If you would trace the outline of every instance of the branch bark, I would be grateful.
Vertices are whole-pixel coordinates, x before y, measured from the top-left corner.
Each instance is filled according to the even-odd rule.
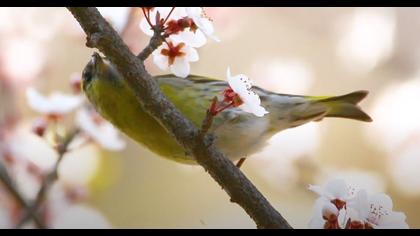
[[[105,21],[95,7],[68,7],[68,9],[80,24],[87,36],[86,46],[99,49],[105,55],[109,61],[115,65],[135,94],[138,101],[148,113],[158,121],[177,141],[187,152],[192,154],[196,160],[215,180],[228,194],[232,201],[240,205],[255,222],[258,228],[291,228],[287,221],[283,218],[281,214],[275,210],[267,200],[236,166],[223,155],[213,144],[211,135],[202,136],[197,128],[177,110],[173,104],[168,100],[160,90],[158,84],[146,70],[142,60],[146,59],[143,55],[139,55],[139,58],[132,54],[114,29]],[[144,55],[150,54],[152,52],[148,50]]]
[[[9,193],[14,199],[22,208],[23,209],[27,211],[30,207],[29,205],[24,198],[23,198],[13,182],[10,177],[9,177],[6,169],[0,161],[0,183],[7,189]],[[33,212],[29,212],[31,213],[28,213],[28,217],[32,217],[34,220],[35,225],[39,228],[45,228],[45,224],[44,223],[40,218],[40,217]]]
[[[60,164],[68,150],[68,147],[73,140],[79,132],[79,129],[75,128],[67,135],[64,139],[56,148],[57,154],[58,152],[58,157],[56,162],[51,172],[46,175],[43,180],[40,188],[37,193],[35,200],[31,205],[27,207],[26,214],[22,217],[20,221],[15,227],[20,228],[29,220],[34,216],[37,216],[39,210],[45,201],[49,192],[53,184],[57,181],[58,177],[58,169]],[[38,225],[39,228],[46,228],[46,225]]]

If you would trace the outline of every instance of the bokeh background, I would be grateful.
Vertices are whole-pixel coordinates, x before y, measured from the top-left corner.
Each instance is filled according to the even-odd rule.
[[[211,41],[199,50],[200,60],[192,65],[192,73],[224,79],[227,66],[231,67],[232,73],[247,74],[257,85],[275,92],[311,95],[339,95],[358,90],[369,90],[370,95],[360,104],[374,120],[371,124],[342,119],[327,119],[282,132],[274,136],[266,148],[246,161],[242,170],[249,178],[294,227],[305,228],[309,221],[316,196],[307,189],[308,184],[321,184],[331,177],[341,177],[350,182],[373,191],[385,192],[393,198],[394,210],[404,212],[411,228],[420,228],[420,95],[420,8],[206,8],[207,15],[212,18],[220,43]],[[105,151],[96,145],[87,145],[67,155],[60,169],[60,182],[87,186],[89,193],[82,204],[95,212],[94,217],[80,221],[80,215],[87,215],[80,210],[64,219],[68,226],[131,228],[254,228],[255,224],[238,205],[230,203],[228,196],[200,166],[185,166],[161,158],[122,135],[128,145],[122,152]],[[27,105],[25,90],[30,85],[47,94],[54,91],[70,92],[69,78],[80,73],[95,50],[85,47],[85,35],[71,14],[64,8],[0,8],[0,120],[7,130],[13,125],[15,151],[37,165],[51,165],[52,155],[41,139],[31,133],[31,124],[37,116]],[[147,42],[148,37],[140,31],[138,24],[142,17],[139,8],[100,8],[101,12],[120,33],[133,52],[138,53]],[[164,74],[149,59],[145,65],[152,74]],[[33,188],[30,183],[25,182],[29,189]],[[8,216],[2,212],[0,218]]]

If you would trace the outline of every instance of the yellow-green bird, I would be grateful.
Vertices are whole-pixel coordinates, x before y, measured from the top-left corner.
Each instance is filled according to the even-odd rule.
[[[262,150],[272,136],[282,130],[299,126],[312,121],[319,121],[325,117],[338,117],[370,122],[371,118],[356,105],[367,96],[368,91],[358,91],[341,96],[327,96],[319,97],[282,94],[276,93],[255,86],[251,88],[260,96],[262,105],[269,113],[262,117],[258,117],[252,114],[237,108],[226,109],[216,116],[209,131],[216,135],[215,145],[233,161],[247,157]],[[170,134],[153,118],[145,112],[137,101],[133,93],[113,65],[95,53],[84,69],[82,76],[82,89],[99,114],[128,136],[160,156],[182,163],[195,164],[194,158],[186,153]],[[154,76],[162,91],[181,112],[199,128],[214,97],[221,95],[224,89],[228,87],[227,82],[200,76],[191,75],[186,78],[180,78],[173,75]]]

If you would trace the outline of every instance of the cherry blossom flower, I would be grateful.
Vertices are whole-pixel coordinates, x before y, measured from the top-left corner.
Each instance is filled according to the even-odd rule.
[[[378,229],[393,228],[400,228],[405,229],[409,228],[406,222],[405,223],[406,218],[405,214],[401,212],[396,212],[392,211],[393,206],[392,199],[387,195],[383,193],[368,194],[364,189],[358,192],[354,202],[349,204],[349,212],[348,217],[350,221],[359,221],[363,223],[365,227]]]
[[[246,112],[252,113],[257,116],[261,117],[268,113],[265,108],[260,105],[261,101],[258,95],[251,89],[252,85],[250,80],[246,75],[240,74],[232,76],[230,71],[230,67],[228,67],[227,72],[227,80],[232,91],[228,90],[225,94],[225,98],[227,96],[235,99],[235,94],[239,96],[240,101],[234,101],[236,106]]]
[[[119,132],[110,123],[106,121],[96,113],[92,111],[86,109],[82,109],[77,112],[76,117],[76,122],[80,128],[87,135],[93,140],[104,148],[110,150],[116,151],[120,150],[124,148],[126,144],[119,136]]]
[[[350,187],[343,179],[335,179],[326,183],[324,187],[316,186],[311,186],[308,188],[321,196],[315,202],[313,217],[309,223],[309,228],[340,229],[372,229],[395,228],[409,228],[405,221],[406,217],[404,213],[392,211],[393,204],[391,199],[388,195],[381,193],[368,194],[367,190],[361,189],[356,191],[356,188]]]
[[[189,62],[193,62],[198,61],[199,57],[197,51],[193,48],[189,46],[184,43],[180,43],[175,45],[171,42],[166,43],[168,44],[163,44],[153,52],[153,58],[154,62],[161,70],[165,70],[170,69],[171,72],[177,76],[185,78],[190,72],[190,67]]]
[[[336,229],[343,228],[345,223],[345,210],[343,209],[339,210],[334,204],[324,198],[321,197],[316,200],[314,207],[313,216],[309,223],[309,228],[314,229]]]
[[[352,186],[347,185],[347,184],[344,180],[340,179],[333,179],[329,181],[322,187],[320,186],[310,185],[308,189],[318,194],[320,197],[330,201],[335,204],[336,204],[339,209],[340,209],[345,206],[346,202],[352,199],[355,195],[355,188]]]
[[[198,48],[206,44],[207,41],[206,36],[211,38],[218,42],[220,41],[217,37],[213,35],[214,30],[212,22],[208,18],[201,7],[177,7],[172,10],[172,7],[157,7],[149,11],[149,19],[151,24],[155,25],[160,22],[156,22],[156,16],[159,11],[161,20],[166,19],[165,25],[165,35],[169,36],[170,40],[179,43],[184,43],[192,47]],[[140,27],[143,32],[149,36],[153,36],[153,31],[149,23],[145,17],[140,23]],[[165,18],[169,15],[169,18]]]
[[[155,25],[160,22],[156,22],[156,16],[159,11],[160,17],[161,19],[165,19],[171,11],[173,7],[156,7],[149,11],[150,17],[149,16],[150,22],[151,24]],[[172,20],[176,20],[175,21],[184,17],[188,15],[187,14],[184,7],[176,7],[172,12],[168,19],[167,18],[167,22],[171,22]],[[141,21],[139,27],[140,25],[140,28],[145,34],[149,36],[153,36],[154,33],[146,18],[144,17]]]
[[[34,110],[40,113],[45,114],[49,116],[61,116],[77,108],[83,101],[83,96],[78,96],[66,95],[59,92],[55,92],[47,97],[39,93],[35,88],[29,87],[26,91],[26,95],[29,106]]]
[[[201,7],[188,7],[187,6],[186,11],[188,15],[193,21],[197,28],[198,28],[197,31],[201,31],[207,36],[211,38],[217,42],[220,42],[220,39],[214,35],[214,29],[213,24],[209,18],[206,15],[203,8]]]

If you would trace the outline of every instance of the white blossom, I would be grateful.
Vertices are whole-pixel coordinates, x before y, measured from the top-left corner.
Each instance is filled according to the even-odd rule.
[[[362,190],[357,193],[356,200],[349,204],[349,213],[348,217],[352,220],[358,220],[368,224],[374,228],[380,229],[391,228],[398,228],[407,229],[408,227],[407,223],[405,222],[406,218],[405,214],[401,212],[395,212],[392,210],[393,206],[392,199],[387,195],[383,193],[368,194],[365,190]]]
[[[158,11],[161,19],[165,19],[171,11],[172,7],[156,7],[151,10],[150,11],[150,20],[153,25],[156,25],[156,17]],[[167,21],[180,19],[183,17],[187,16],[187,14],[184,7],[176,7],[172,12]],[[145,17],[141,20],[140,24],[140,28],[145,34],[149,36],[153,36],[153,31],[150,26]]]
[[[213,24],[210,19],[206,16],[202,7],[188,7],[187,6],[186,11],[189,17],[193,20],[195,25],[197,26],[199,31],[201,31],[207,36],[211,38],[217,42],[220,42],[220,39],[214,35],[214,29]]]
[[[327,182],[324,186],[310,185],[309,186],[309,190],[310,190],[316,193],[321,197],[330,200],[339,200],[345,202],[351,199],[355,196],[355,189],[354,187],[349,185],[342,179],[332,179]]]
[[[26,95],[29,106],[34,110],[40,113],[52,115],[62,115],[72,111],[80,105],[83,101],[83,97],[81,96],[66,95],[59,92],[54,92],[47,97],[38,92],[35,88],[29,87],[26,91]]]
[[[391,228],[409,228],[405,221],[406,217],[404,213],[392,211],[393,206],[391,198],[387,195],[383,193],[376,193],[370,194],[364,189],[359,190],[346,184],[345,180],[339,179],[334,179],[327,182],[323,187],[311,185],[309,188],[320,196],[315,203],[313,215],[309,224],[309,228],[350,228],[365,229],[372,228],[376,229]]]
[[[192,28],[188,27],[179,32],[174,33],[169,36],[170,40],[177,43],[184,43],[191,47],[197,48],[205,45],[207,41],[206,36],[211,38],[218,42],[221,41],[213,34],[214,30],[212,22],[204,15],[204,10],[200,7],[176,7],[172,12],[166,22],[173,20],[178,20],[186,17],[191,18],[196,27]],[[161,19],[165,19],[172,9],[172,7],[156,7],[150,11],[150,20],[153,25],[157,24],[156,23],[156,15],[158,11]],[[140,27],[143,32],[149,36],[153,36],[153,31],[151,27],[144,17],[140,23]]]
[[[243,103],[238,107],[246,112],[252,113],[257,116],[261,117],[268,113],[265,108],[260,105],[261,101],[258,95],[251,89],[252,85],[250,79],[246,75],[240,74],[233,76],[231,74],[229,66],[227,72],[227,80],[231,88],[234,92],[238,94]]]
[[[170,41],[168,44],[163,44],[153,52],[153,60],[156,65],[162,70],[166,70],[170,69],[172,73],[179,77],[183,77],[184,78],[188,76],[190,72],[190,62],[198,61],[199,57],[197,51],[193,48],[183,43],[177,45],[173,45]]]
[[[87,135],[97,143],[106,149],[116,151],[122,150],[126,145],[124,141],[119,137],[119,132],[113,126],[113,125],[98,116],[96,117],[92,115],[92,111],[85,109],[80,109],[76,115],[76,122],[80,128]],[[96,119],[100,119],[99,121]]]

